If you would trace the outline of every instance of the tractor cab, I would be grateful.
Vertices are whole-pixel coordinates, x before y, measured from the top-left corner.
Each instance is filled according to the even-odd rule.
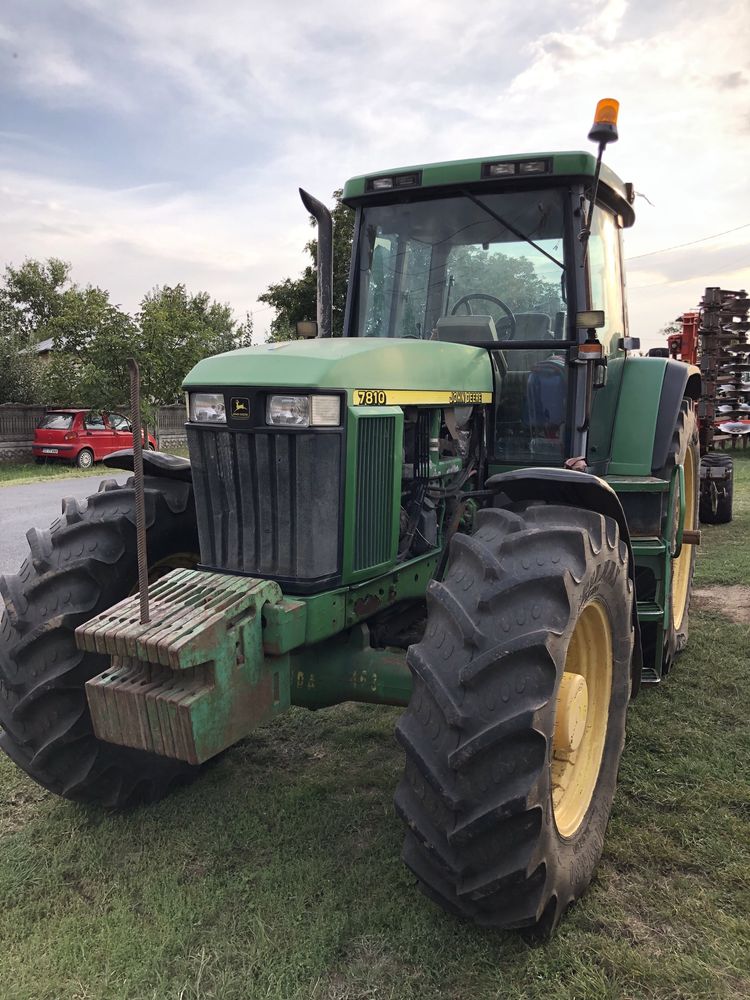
[[[608,458],[611,418],[596,422],[597,431],[588,449],[592,407],[611,413],[612,407],[595,397],[616,395],[625,355],[627,321],[623,293],[620,231],[633,223],[632,189],[604,167],[593,213],[589,213],[597,164],[593,155],[573,152],[463,161],[410,168],[349,180],[343,200],[357,211],[345,331],[349,337],[411,339],[458,343],[488,350],[495,390],[487,445],[497,465],[562,465],[566,458],[588,454],[593,465]],[[590,326],[581,326],[582,313],[600,312],[595,337]]]
[[[486,348],[490,354],[495,391],[490,440],[492,458],[500,465],[562,465],[566,458],[587,453],[593,388],[617,392],[627,341],[627,320],[623,291],[620,231],[633,223],[632,189],[604,167],[588,233],[585,229],[596,163],[587,153],[545,153],[528,156],[432,165],[352,179],[344,189],[344,201],[357,210],[346,334],[352,337],[388,337],[451,342]],[[579,350],[582,344],[593,339],[580,314],[601,311],[596,338],[601,350]],[[609,441],[599,426],[591,460],[605,461]]]

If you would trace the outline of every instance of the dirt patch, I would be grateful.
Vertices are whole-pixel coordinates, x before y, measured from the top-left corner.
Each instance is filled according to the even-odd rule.
[[[717,612],[733,621],[741,624],[750,625],[750,586],[742,585],[732,585],[730,586],[718,586],[702,588],[694,588],[692,596],[692,606],[699,610]]]
[[[38,815],[39,805],[43,800],[49,797],[49,793],[43,789],[35,786],[28,788],[23,788],[5,795],[0,796],[0,836],[17,833],[21,830],[34,818]]]

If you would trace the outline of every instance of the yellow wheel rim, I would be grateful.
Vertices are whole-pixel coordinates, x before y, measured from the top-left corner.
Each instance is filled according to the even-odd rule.
[[[675,631],[680,631],[689,601],[690,582],[693,546],[683,543],[679,558],[672,562],[672,612]],[[696,466],[694,449],[688,446],[684,462],[685,506],[685,529],[692,530],[696,528],[696,504],[695,500]]]
[[[557,699],[551,770],[553,812],[558,831],[564,837],[572,837],[581,825],[591,803],[599,775],[606,740],[612,682],[613,651],[611,628],[605,607],[596,599],[584,606],[580,614],[570,641]]]

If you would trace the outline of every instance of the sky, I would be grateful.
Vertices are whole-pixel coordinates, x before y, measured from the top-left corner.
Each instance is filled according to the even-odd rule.
[[[637,221],[625,234],[631,334],[653,347],[664,324],[697,305],[705,286],[750,287],[750,4],[745,0],[526,0],[522,3],[499,0],[381,0],[377,3],[331,0],[210,0],[5,0],[0,9],[0,264],[56,255],[72,263],[74,281],[108,288],[113,301],[132,311],[153,286],[182,282],[230,304],[239,318],[252,311],[256,332],[262,335],[274,313],[256,299],[269,283],[301,272],[309,226],[297,192],[300,185],[326,201],[348,176],[416,163],[559,149],[592,148],[586,139],[597,99],[608,95],[620,99],[619,141],[607,148],[607,162],[624,179],[635,183]]]

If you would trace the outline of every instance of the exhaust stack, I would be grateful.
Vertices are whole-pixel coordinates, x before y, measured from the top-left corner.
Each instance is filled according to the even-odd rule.
[[[332,296],[333,274],[333,221],[331,213],[324,204],[300,188],[299,192],[303,203],[308,212],[316,219],[318,228],[317,251],[317,311],[318,337],[332,337]]]

